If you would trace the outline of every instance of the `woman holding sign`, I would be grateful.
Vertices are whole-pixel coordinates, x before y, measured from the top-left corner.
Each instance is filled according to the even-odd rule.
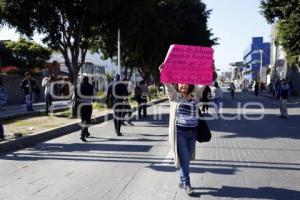
[[[175,167],[180,169],[180,176],[179,187],[185,190],[188,195],[193,195],[193,190],[191,186],[189,172],[190,160],[193,160],[195,157],[195,151],[197,134],[198,120],[198,113],[199,109],[198,104],[199,100],[202,95],[203,87],[186,84],[178,84],[174,86],[170,84],[165,84],[166,90],[170,103],[169,135],[169,139],[174,156]]]

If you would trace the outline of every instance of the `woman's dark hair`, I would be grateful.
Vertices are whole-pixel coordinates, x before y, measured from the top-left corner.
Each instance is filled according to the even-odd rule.
[[[85,76],[84,76],[82,80],[83,83],[88,83],[89,81],[89,77]]]
[[[191,84],[188,84],[188,93],[192,93],[195,88],[195,86]],[[175,84],[175,88],[177,92],[180,92],[178,86],[178,84]]]
[[[217,82],[215,82],[214,86],[217,88],[219,88],[219,86]]]

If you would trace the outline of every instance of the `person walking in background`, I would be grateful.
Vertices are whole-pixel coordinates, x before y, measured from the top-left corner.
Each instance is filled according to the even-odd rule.
[[[118,136],[122,136],[121,129],[122,119],[123,121],[124,106],[126,103],[127,98],[128,100],[128,90],[126,84],[125,84],[122,82],[120,82],[120,76],[118,73],[115,77],[115,81],[113,82],[109,85],[106,97],[107,105],[111,101],[113,106],[114,118],[114,124],[115,132],[117,135]]]
[[[45,89],[44,93],[45,95],[45,115],[48,115],[49,110],[49,106],[52,113],[53,112],[52,105],[53,98],[52,96],[53,90],[53,86],[54,76],[49,76],[51,77],[45,77],[42,82],[42,87],[46,88]]]
[[[215,110],[216,114],[220,115],[219,114],[220,104],[223,97],[223,93],[217,82],[215,82],[213,92],[213,99],[215,107]]]
[[[2,110],[2,106],[6,104],[7,102],[7,98],[8,96],[6,88],[4,87],[2,79],[0,77],[0,110]],[[4,134],[3,122],[2,122],[0,118],[0,141],[5,139]]]
[[[77,102],[82,124],[81,136],[80,138],[83,142],[87,142],[86,138],[90,136],[90,134],[88,131],[88,125],[89,125],[91,121],[92,109],[92,105],[94,93],[94,88],[89,82],[89,78],[86,76],[84,76],[81,83],[78,88],[77,86],[75,89],[75,99]]]
[[[147,105],[149,93],[148,87],[146,85],[144,80],[142,80],[139,85],[138,84],[135,88],[135,97],[137,101],[138,105],[138,116],[140,120],[142,116],[142,111],[143,113],[143,117],[147,117]]]
[[[258,96],[259,92],[259,83],[257,80],[255,83],[254,90],[255,96]]]
[[[281,83],[279,79],[279,77],[276,82],[276,98],[279,100],[281,96]]]
[[[280,101],[281,99],[280,112],[281,113],[280,117],[285,118],[289,117],[288,116],[287,105],[287,100],[289,95],[289,91],[290,89],[289,85],[284,78],[283,80],[282,78],[281,85],[281,92],[280,96],[281,94]]]
[[[203,104],[202,107],[202,111],[205,115],[206,112],[208,115],[208,107],[209,107],[208,103],[211,98],[211,90],[209,86],[207,85],[206,85],[202,94],[202,99],[201,99]]]
[[[132,109],[129,101],[129,97],[125,100],[124,105],[124,109],[123,116],[121,116],[125,119],[123,120],[122,121],[122,125],[128,126],[126,125],[134,126],[134,124],[132,122]],[[124,78],[123,81],[124,84],[126,85],[128,93],[128,97],[130,94],[132,89],[131,88],[131,82],[129,82],[127,78]],[[127,118],[126,116],[127,114]]]
[[[37,84],[35,80],[32,79],[30,71],[25,73],[25,78],[21,81],[21,85],[20,86],[22,90],[22,92],[24,96],[27,109],[27,111],[33,111],[33,93],[36,89],[37,88]]]
[[[230,83],[229,92],[230,90],[231,98],[234,98],[235,88],[236,90],[234,83]]]

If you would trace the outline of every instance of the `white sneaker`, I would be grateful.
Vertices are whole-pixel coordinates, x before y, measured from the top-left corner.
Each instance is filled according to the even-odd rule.
[[[183,188],[188,195],[191,196],[194,192],[194,190],[189,186],[184,186],[184,188]]]

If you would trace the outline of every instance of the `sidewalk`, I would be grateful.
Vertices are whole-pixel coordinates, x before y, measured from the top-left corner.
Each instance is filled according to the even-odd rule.
[[[4,106],[0,111],[0,120],[2,120],[14,118],[16,117],[30,115],[42,112],[46,111],[45,110],[45,102],[39,102],[41,103],[37,103],[33,104],[33,107],[34,111],[27,111],[26,106],[25,104],[20,105],[8,106]],[[66,109],[69,107],[70,103],[70,101],[54,101],[53,104],[53,111],[64,109]]]

